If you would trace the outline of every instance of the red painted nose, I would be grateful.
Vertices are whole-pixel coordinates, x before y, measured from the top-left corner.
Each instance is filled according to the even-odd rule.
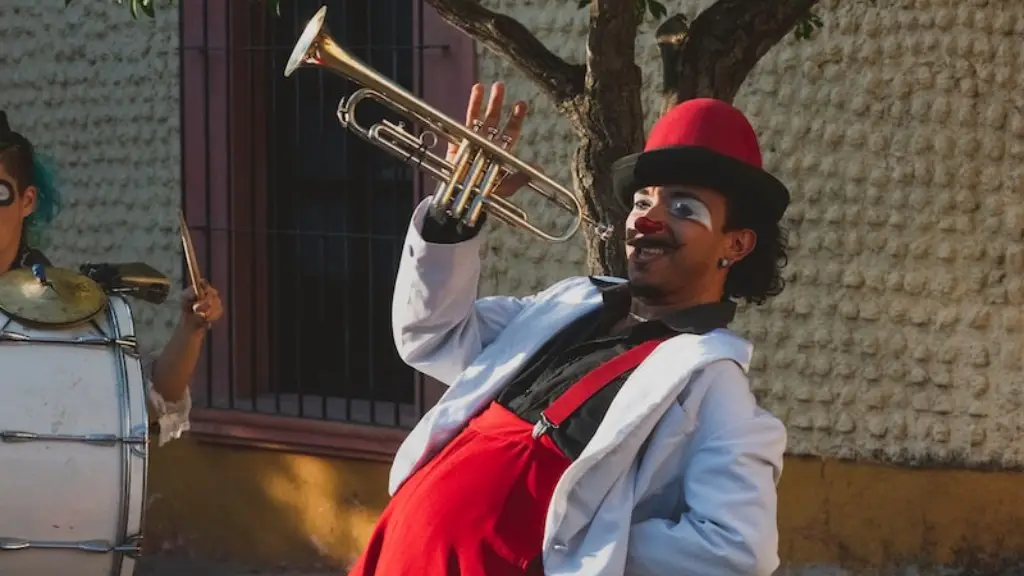
[[[645,217],[640,217],[635,222],[635,229],[642,234],[652,234],[660,232],[664,229],[664,224]]]

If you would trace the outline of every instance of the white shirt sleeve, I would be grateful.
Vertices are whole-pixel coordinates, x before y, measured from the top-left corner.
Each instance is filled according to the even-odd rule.
[[[192,404],[190,390],[186,388],[183,398],[176,402],[168,402],[155,390],[152,379],[152,371],[156,358],[147,358],[143,360],[142,367],[147,393],[147,405],[149,413],[149,420],[158,424],[157,446],[162,446],[168,442],[180,438],[182,434],[190,429],[190,415]]]

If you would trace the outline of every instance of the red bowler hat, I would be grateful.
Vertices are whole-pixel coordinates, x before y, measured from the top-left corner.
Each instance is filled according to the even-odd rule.
[[[753,206],[775,221],[780,219],[789,203],[790,195],[785,185],[763,169],[761,152],[755,132],[743,113],[724,101],[703,98],[685,101],[671,108],[652,128],[643,152],[621,158],[612,165],[615,194],[628,205],[632,205],[632,196],[636,191],[649,186],[687,185],[711,188],[738,202]]]

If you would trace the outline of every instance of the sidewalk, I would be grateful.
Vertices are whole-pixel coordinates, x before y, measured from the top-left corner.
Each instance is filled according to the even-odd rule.
[[[258,569],[218,562],[159,555],[151,555],[143,558],[139,563],[135,572],[136,576],[253,576],[257,575],[274,576],[344,576],[344,571],[323,569],[317,570],[300,570],[284,566],[273,569],[262,568]]]

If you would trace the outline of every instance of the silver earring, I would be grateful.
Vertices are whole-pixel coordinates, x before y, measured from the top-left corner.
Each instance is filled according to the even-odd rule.
[[[724,269],[728,267],[730,263],[730,261],[723,257],[718,260],[717,264],[719,268]]]

